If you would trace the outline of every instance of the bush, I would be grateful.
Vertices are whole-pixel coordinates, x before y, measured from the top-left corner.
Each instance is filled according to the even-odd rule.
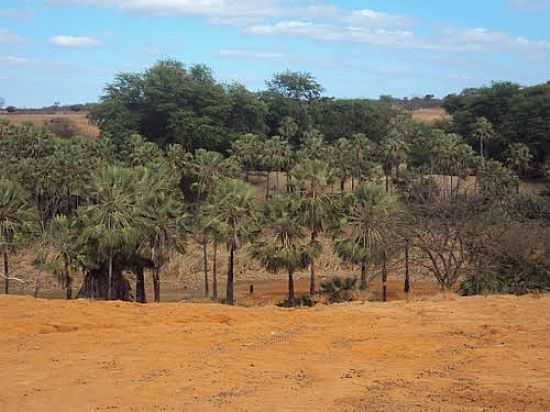
[[[53,118],[46,122],[46,127],[49,131],[57,136],[64,138],[72,138],[78,134],[78,129],[73,122],[68,119],[62,118]]]
[[[6,111],[9,113],[13,113],[17,111],[15,110],[17,110],[15,106],[8,106],[7,108],[6,106]]]
[[[277,306],[286,308],[293,307],[313,307],[316,303],[309,295],[305,295],[295,299],[295,304],[294,306],[290,305],[288,299],[283,300],[283,301],[278,303]]]
[[[353,277],[344,278],[336,277],[328,281],[322,283],[320,288],[320,292],[327,297],[329,303],[336,303],[349,302],[353,300],[354,291],[356,291],[358,279]]]

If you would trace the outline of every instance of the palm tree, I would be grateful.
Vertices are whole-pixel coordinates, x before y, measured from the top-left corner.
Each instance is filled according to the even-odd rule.
[[[254,258],[258,259],[267,270],[274,273],[284,270],[288,273],[288,306],[295,307],[295,298],[294,275],[296,271],[307,268],[312,262],[313,255],[318,252],[313,245],[305,240],[306,228],[301,219],[302,207],[300,198],[290,195],[277,195],[265,204],[263,227],[267,240],[255,243],[252,249],[252,254]]]
[[[522,143],[513,143],[507,148],[505,155],[506,160],[506,164],[509,168],[513,170],[520,176],[525,176],[528,170],[530,163],[533,158],[533,156],[528,146]]]
[[[73,281],[72,270],[74,269],[81,257],[79,241],[79,236],[81,228],[78,225],[78,221],[73,217],[65,215],[58,215],[53,219],[48,228],[48,234],[47,238],[49,247],[55,252],[51,260],[56,264],[60,263],[63,267],[62,271],[63,275],[63,284],[66,294],[66,299],[72,299],[72,287]]]
[[[21,240],[21,236],[28,232],[32,225],[37,219],[36,213],[28,204],[26,195],[21,187],[16,183],[10,180],[1,178],[0,181],[0,246],[2,250],[4,265],[4,286],[5,294],[9,294],[9,283],[11,279],[10,275],[9,256],[16,248],[18,241]]]
[[[345,207],[345,217],[339,238],[336,242],[335,249],[338,256],[345,261],[361,266],[361,278],[360,287],[364,289],[368,288],[367,272],[369,264],[383,262],[386,249],[385,241],[389,225],[390,217],[397,207],[397,200],[395,196],[384,191],[383,187],[371,185],[363,185],[349,198]]]
[[[397,178],[399,175],[399,169],[402,163],[406,160],[407,154],[407,147],[404,141],[396,138],[390,138],[383,143],[381,147],[383,165],[383,169],[385,177],[385,188],[387,193],[389,190],[389,178],[392,174],[392,170],[395,168]]]
[[[495,131],[491,122],[485,117],[482,117],[477,119],[473,129],[473,137],[479,142],[480,146],[480,153],[483,164],[487,156],[487,143],[494,139],[496,135]]]
[[[85,239],[95,241],[99,248],[98,252],[108,258],[108,276],[107,299],[111,300],[113,296],[112,292],[113,284],[113,260],[116,254],[125,252],[136,248],[142,231],[144,229],[139,217],[144,213],[141,209],[142,204],[135,191],[142,186],[139,183],[139,176],[134,169],[123,168],[116,166],[109,166],[99,172],[92,184],[90,195],[91,205],[84,208],[82,212],[82,216],[85,222],[85,228],[83,234]]]
[[[232,306],[235,302],[234,293],[234,265],[235,255],[243,243],[254,231],[254,225],[256,218],[256,199],[254,189],[249,185],[239,180],[233,179],[225,179],[216,186],[209,201],[209,215],[227,228],[226,231],[226,239],[229,251],[229,257],[227,278],[226,303]]]
[[[310,233],[310,243],[313,250],[321,250],[321,245],[318,239],[319,235],[326,230],[328,225],[334,215],[332,205],[331,198],[328,192],[333,180],[333,172],[325,161],[318,160],[307,160],[297,165],[292,172],[292,177],[297,183],[298,192],[301,196],[301,200],[300,204],[301,210],[300,216],[304,226],[308,228]],[[315,256],[311,256],[310,273],[310,295],[313,296],[316,292]]]
[[[257,169],[261,162],[263,142],[261,136],[249,133],[240,136],[232,145],[231,150],[232,155],[237,159],[238,159],[242,167],[245,171],[245,180],[248,181],[249,179],[250,172]]]
[[[141,217],[146,240],[144,246],[149,249],[153,268],[153,279],[154,299],[156,303],[160,303],[160,287],[161,269],[169,261],[169,252],[174,249],[181,253],[185,251],[187,215],[184,211],[184,206],[177,185],[177,180],[171,178],[167,171],[161,168],[154,172],[145,171],[141,179],[139,192],[144,196],[140,205]]]
[[[275,136],[265,141],[263,151],[263,162],[267,170],[266,197],[267,199],[269,197],[270,173],[274,171],[276,174],[276,191],[279,191],[279,173],[285,170],[286,165],[290,156],[290,148],[287,141],[282,139],[280,136]]]

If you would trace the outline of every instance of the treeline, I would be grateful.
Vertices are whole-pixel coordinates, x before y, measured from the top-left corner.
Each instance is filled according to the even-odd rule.
[[[189,69],[174,61],[162,62],[143,73],[118,75],[91,116],[103,128],[100,139],[60,138],[44,128],[12,125],[4,121],[0,126],[0,229],[6,294],[12,283],[24,281],[12,270],[10,257],[18,250],[34,245],[37,279],[47,272],[57,276],[70,299],[73,295],[75,273],[83,274],[76,297],[145,301],[145,273],[152,273],[155,301],[160,301],[162,272],[175,253],[185,254],[190,247],[201,247],[204,262],[204,295],[233,305],[237,254],[246,254],[271,272],[288,275],[288,306],[314,301],[319,290],[330,294],[329,301],[349,298],[349,288],[367,289],[373,277],[382,276],[384,301],[389,268],[395,261],[404,261],[404,289],[409,293],[411,276],[430,274],[443,290],[460,290],[462,294],[542,292],[550,287],[549,237],[550,205],[548,197],[521,193],[519,175],[529,164],[530,157],[511,152],[503,162],[491,159],[491,137],[495,132],[488,119],[477,118],[474,133],[482,147],[479,153],[447,125],[436,127],[414,124],[407,114],[384,103],[324,99],[321,87],[310,74],[289,72],[276,75],[263,93],[255,94],[238,85],[227,86],[217,83],[208,69],[198,65]],[[357,268],[357,278],[318,284],[318,258],[329,246],[343,263]],[[293,276],[306,269],[310,275],[310,294],[306,297],[296,297]],[[224,266],[225,298],[221,299],[218,271]],[[265,187],[251,186],[251,177],[264,174]],[[221,249],[228,250],[225,265],[218,262]],[[128,272],[135,273],[135,285],[125,276]]]
[[[547,173],[550,148],[550,82],[530,87],[523,87],[517,84],[506,82],[476,89],[467,89],[457,95],[449,95],[444,100],[443,106],[454,118],[450,129],[466,138],[467,143],[479,150],[479,119],[487,120],[485,135],[489,138],[485,140],[486,150],[490,157],[503,161],[510,152],[522,150],[533,158],[525,172],[535,176],[542,176]]]

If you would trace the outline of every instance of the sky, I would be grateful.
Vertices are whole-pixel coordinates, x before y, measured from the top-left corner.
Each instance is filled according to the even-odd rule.
[[[162,58],[174,58],[188,65],[203,63],[211,66],[217,79],[224,82],[241,82],[253,90],[261,90],[274,73],[287,70],[311,72],[326,89],[325,95],[340,97],[376,97],[384,93],[399,97],[432,94],[440,96],[497,81],[509,80],[526,85],[550,81],[550,0],[393,0],[18,0],[0,0],[0,96],[10,105],[21,107],[39,107],[57,102],[68,104],[97,101],[115,74],[122,72],[141,72]]]

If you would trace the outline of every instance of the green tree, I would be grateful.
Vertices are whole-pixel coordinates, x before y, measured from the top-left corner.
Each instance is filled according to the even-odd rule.
[[[2,178],[0,181],[0,245],[2,250],[4,265],[4,286],[5,294],[9,294],[9,285],[11,280],[9,259],[11,254],[15,251],[31,228],[31,224],[36,221],[36,214],[29,205],[27,197],[22,188],[15,182]]]
[[[398,208],[397,198],[392,194],[386,193],[382,187],[371,185],[363,185],[346,201],[344,216],[342,223],[341,232],[335,244],[336,253],[342,260],[361,266],[361,279],[360,286],[363,290],[368,287],[367,271],[369,266],[383,261],[387,246],[386,241],[392,216]]]
[[[528,146],[522,143],[512,143],[508,148],[505,153],[506,165],[512,170],[520,176],[524,176],[526,175],[533,157]]]
[[[316,250],[320,252],[322,249],[319,239],[320,234],[326,231],[331,223],[334,217],[332,200],[330,196],[329,191],[334,179],[333,172],[328,164],[323,161],[306,159],[295,167],[292,171],[292,177],[296,184],[297,191],[301,198],[300,203],[300,215],[302,223],[309,231],[310,235],[310,241],[311,251]],[[317,292],[316,279],[315,254],[310,255],[310,295],[312,296]]]
[[[480,148],[480,155],[483,163],[487,157],[488,156],[487,149],[487,144],[496,138],[496,134],[492,124],[485,117],[481,117],[475,122],[472,134],[475,139],[479,142]]]
[[[107,299],[111,300],[114,296],[112,292],[113,286],[113,260],[116,254],[124,253],[136,248],[142,235],[143,227],[139,217],[142,213],[141,193],[135,193],[139,187],[139,176],[135,170],[114,166],[110,166],[98,172],[93,182],[89,196],[92,203],[84,208],[82,214],[85,224],[83,233],[85,241],[92,241],[99,246],[99,253],[108,260],[108,274]]]
[[[306,240],[306,228],[302,222],[301,215],[303,210],[300,199],[292,195],[279,194],[266,203],[264,212],[263,229],[267,239],[256,242],[253,246],[252,253],[253,257],[259,260],[264,267],[270,272],[277,273],[283,270],[288,273],[288,306],[295,307],[295,296],[294,275],[296,271],[304,269],[311,264],[313,255],[318,252],[312,244]]]
[[[210,216],[226,227],[225,235],[229,251],[229,257],[227,278],[226,303],[232,306],[235,302],[234,289],[234,267],[235,255],[242,245],[253,233],[255,229],[255,223],[257,215],[257,202],[253,188],[247,184],[239,180],[233,179],[225,179],[216,186],[209,201],[210,205]]]
[[[64,288],[66,293],[66,299],[72,299],[73,293],[73,282],[74,278],[72,274],[74,270],[78,267],[82,258],[82,246],[80,243],[80,234],[81,228],[77,219],[72,216],[58,215],[53,219],[48,228],[47,244],[53,251],[53,255],[51,259],[55,266],[61,266],[61,270]]]

